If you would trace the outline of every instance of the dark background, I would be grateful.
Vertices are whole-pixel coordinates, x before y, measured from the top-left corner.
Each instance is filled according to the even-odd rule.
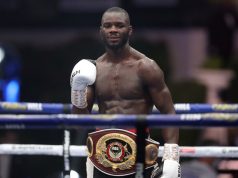
[[[79,8],[75,10],[68,10],[62,5],[62,1],[58,0],[11,0],[7,1],[1,0],[0,13],[0,18],[1,26],[0,31],[4,36],[2,42],[15,48],[18,53],[22,63],[21,78],[21,101],[32,102],[55,102],[66,103],[70,102],[69,95],[70,91],[69,82],[69,78],[72,68],[77,61],[82,58],[87,58],[96,59],[103,51],[103,47],[98,36],[98,31],[100,24],[100,20],[102,13],[106,8],[93,8],[88,10],[83,8]],[[185,0],[176,0],[170,5],[155,5],[148,3],[140,4],[135,1],[126,1],[120,0],[117,4],[126,9],[131,16],[131,22],[135,30],[131,43],[140,50],[150,57],[157,59],[161,54],[163,57],[163,64],[160,64],[163,70],[169,75],[169,55],[166,49],[166,45],[164,45],[162,50],[159,51],[154,47],[159,44],[151,44],[141,36],[139,40],[135,32],[145,29],[187,29],[197,27],[206,27],[212,14],[217,10],[220,4],[204,0],[195,1]],[[78,31],[78,36],[65,40],[64,37],[70,36],[70,31]],[[25,40],[26,36],[29,41]]]

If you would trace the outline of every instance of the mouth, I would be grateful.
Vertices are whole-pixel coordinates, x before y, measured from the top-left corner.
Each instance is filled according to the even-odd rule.
[[[117,36],[110,36],[107,38],[111,41],[118,41],[120,38]]]

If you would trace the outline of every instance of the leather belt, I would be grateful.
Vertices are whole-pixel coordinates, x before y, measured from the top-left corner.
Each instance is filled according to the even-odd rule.
[[[88,152],[88,156],[96,168],[102,172],[109,175],[114,176],[122,176],[129,175],[135,173],[136,151],[136,134],[133,133],[126,130],[120,129],[106,129],[97,131],[88,134],[87,142]],[[158,156],[159,143],[149,138],[150,139],[146,139],[146,151],[145,155],[146,155],[145,161],[146,163],[145,167],[148,168],[155,164]]]

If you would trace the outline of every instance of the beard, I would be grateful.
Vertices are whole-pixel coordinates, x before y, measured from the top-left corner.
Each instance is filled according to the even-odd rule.
[[[126,34],[121,35],[121,37],[118,41],[114,43],[107,39],[107,38],[104,34],[102,37],[104,43],[107,48],[113,50],[117,50],[122,48],[128,43],[129,39],[129,33],[124,33]]]

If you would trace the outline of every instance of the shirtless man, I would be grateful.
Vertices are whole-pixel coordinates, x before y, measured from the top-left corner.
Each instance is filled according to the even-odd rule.
[[[129,39],[132,33],[132,27],[130,23],[130,19],[128,14],[125,10],[118,7],[112,7],[105,11],[101,20],[100,34],[105,45],[105,53],[96,60],[96,67],[91,61],[83,59],[76,64],[71,75],[71,99],[73,106],[72,113],[77,114],[83,114],[91,112],[94,101],[97,101],[100,114],[150,114],[154,105],[162,114],[175,114],[175,111],[170,92],[164,81],[163,72],[155,62],[129,45]],[[178,146],[179,130],[176,128],[165,128],[163,131],[163,136],[166,143],[166,150],[163,157],[163,166],[161,166],[160,175],[155,176],[162,178],[176,178],[180,177],[179,165]],[[114,176],[112,174],[108,174],[97,165],[99,161],[96,163],[91,164],[89,158],[87,164],[88,173],[87,178],[100,177],[105,178]],[[121,175],[124,177],[135,177],[134,173],[129,175]],[[117,145],[119,150],[124,149]],[[116,176],[118,176],[116,171],[114,170]],[[109,154],[107,158],[111,156]],[[92,165],[96,167],[90,167]],[[96,133],[97,135],[101,133]]]

